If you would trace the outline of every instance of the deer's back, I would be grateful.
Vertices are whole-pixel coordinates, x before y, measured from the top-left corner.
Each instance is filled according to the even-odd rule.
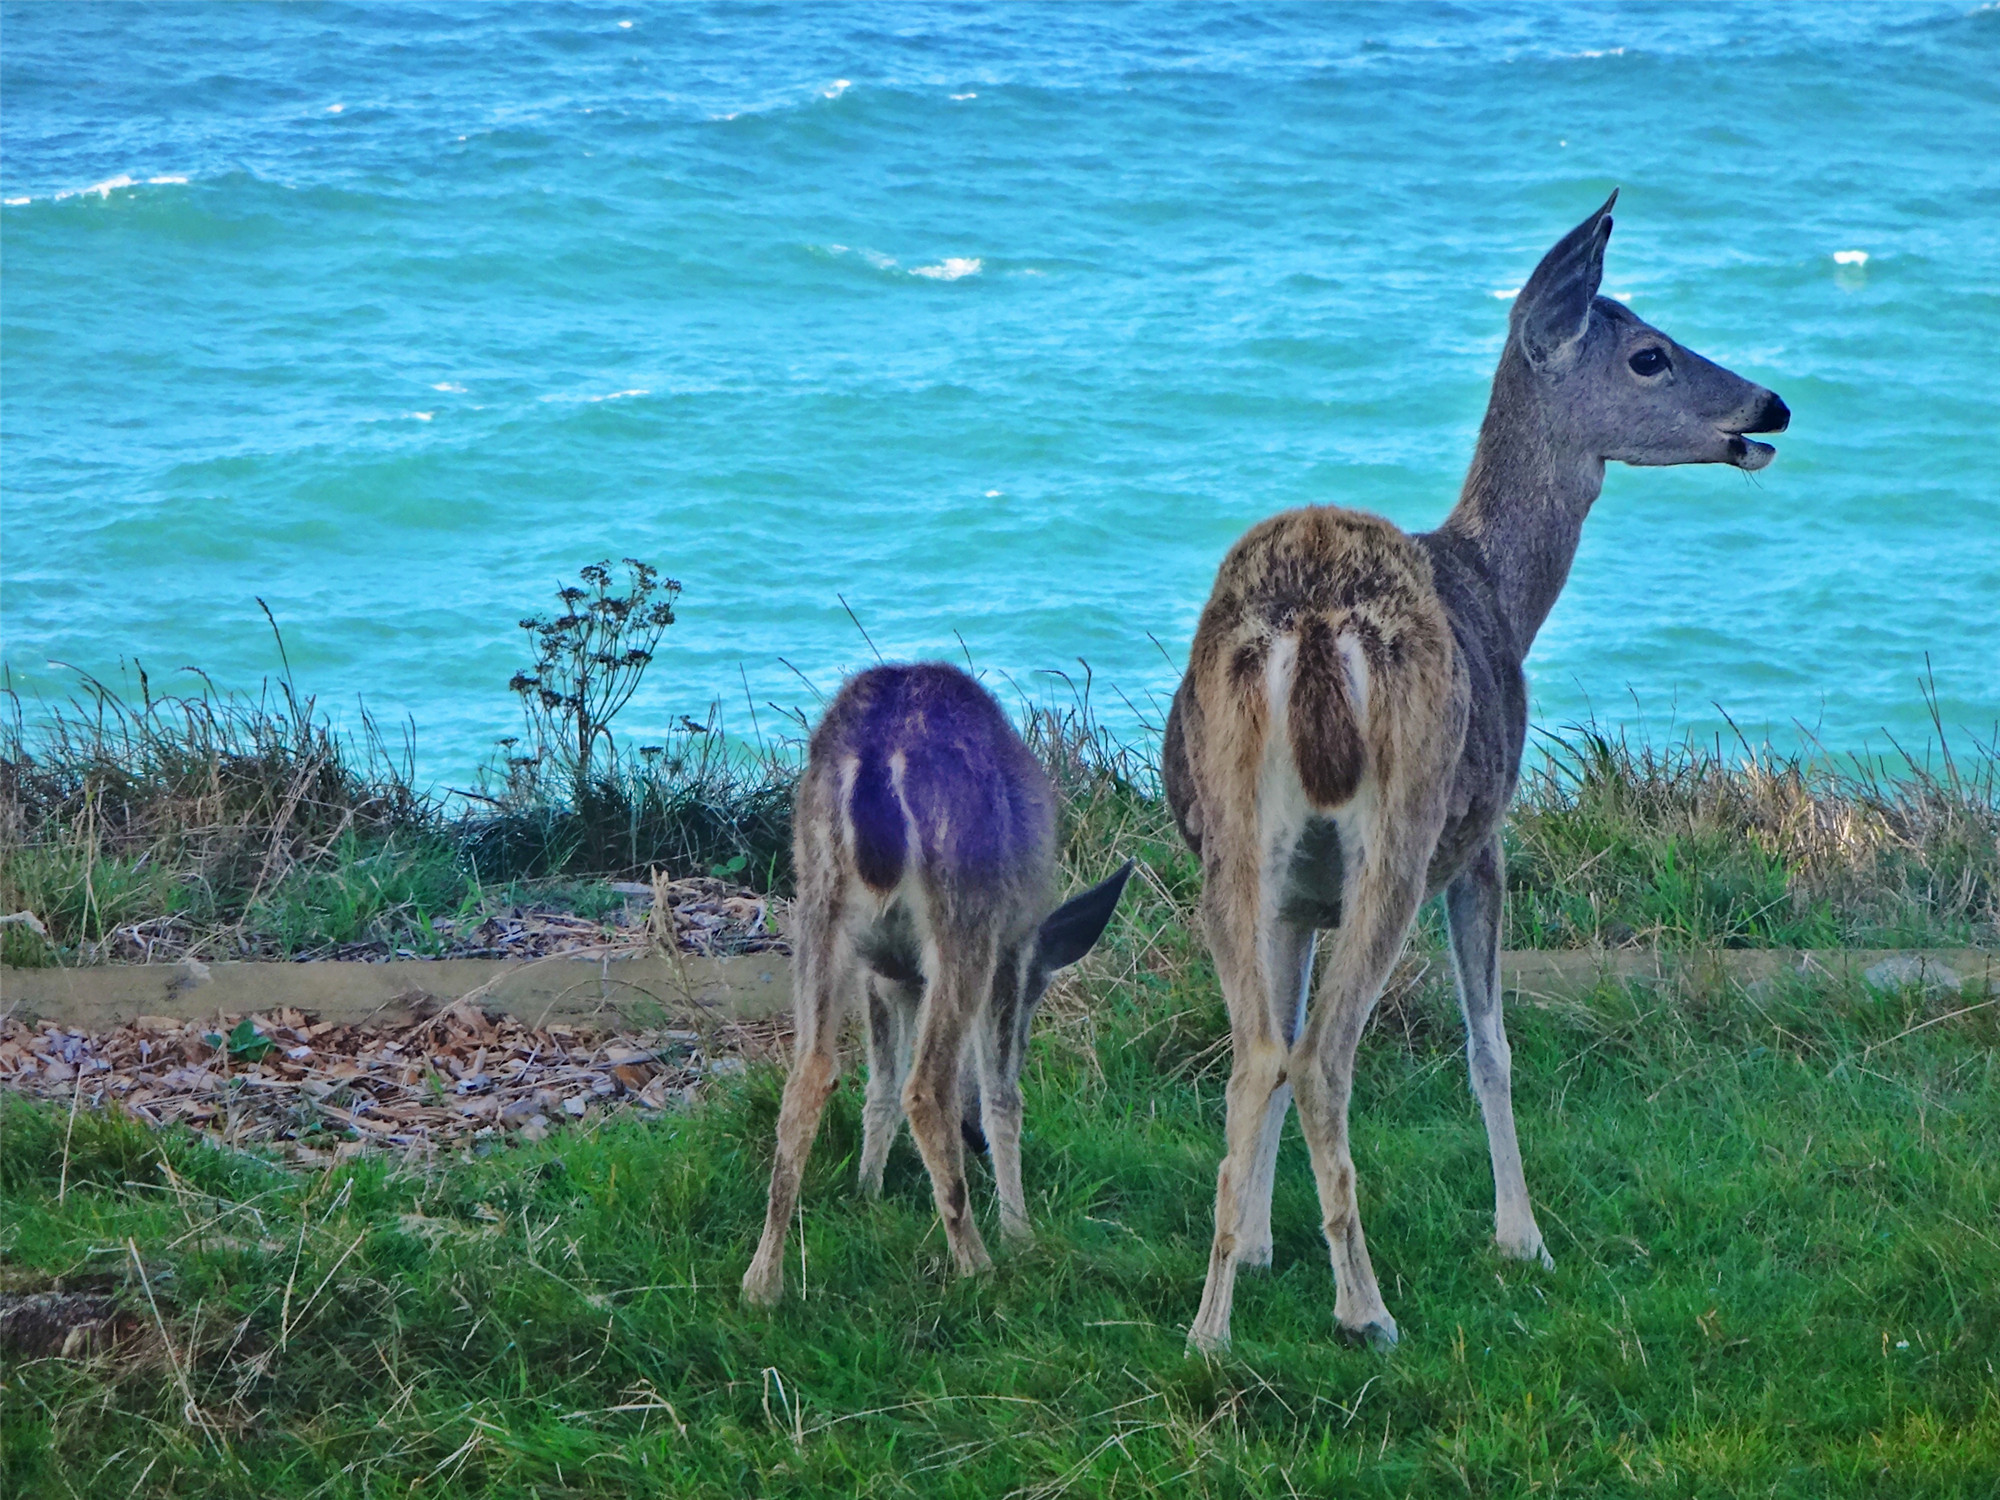
[[[1453,639],[1432,582],[1429,556],[1413,539],[1380,517],[1333,507],[1309,507],[1270,518],[1249,530],[1226,555],[1201,618],[1163,746],[1163,780],[1184,834],[1199,849],[1204,823],[1253,809],[1277,692],[1287,697],[1286,730],[1298,776],[1314,805],[1330,808],[1346,801],[1368,775],[1384,776],[1396,765],[1417,763],[1408,752],[1413,736],[1428,741],[1457,732],[1457,702]]]
[[[1046,774],[990,694],[965,673],[945,663],[880,666],[858,674],[844,685],[813,735],[794,828],[802,880],[810,880],[815,866],[846,865],[871,889],[885,895],[915,873],[933,888],[975,891],[1015,885],[1039,892],[1053,871],[1056,803]]]
[[[1201,620],[1163,744],[1163,779],[1183,833],[1199,851],[1203,818],[1200,781],[1227,774],[1225,741],[1242,741],[1245,722],[1259,714],[1258,682],[1273,640],[1317,618],[1354,640],[1365,657],[1372,687],[1396,696],[1372,731],[1385,741],[1370,752],[1393,757],[1395,734],[1460,735],[1447,802],[1447,819],[1428,872],[1432,890],[1442,887],[1498,826],[1517,779],[1525,733],[1526,689],[1518,651],[1496,608],[1493,591],[1475,554],[1439,533],[1407,534],[1380,517],[1333,507],[1314,507],[1275,516],[1248,531],[1225,557]],[[1374,700],[1366,713],[1371,722],[1391,703]],[[1234,699],[1241,709],[1232,725],[1226,706]],[[1207,760],[1209,777],[1196,773],[1195,758]]]

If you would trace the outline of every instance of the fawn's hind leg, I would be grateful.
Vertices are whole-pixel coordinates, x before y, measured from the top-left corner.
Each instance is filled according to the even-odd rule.
[[[766,1219],[759,1246],[742,1282],[742,1295],[747,1302],[774,1306],[783,1296],[783,1255],[790,1218],[796,1205],[803,1170],[821,1115],[838,1075],[837,1041],[840,1024],[861,974],[849,944],[828,919],[817,928],[827,936],[800,952],[796,988],[796,1035],[793,1060],[782,1099]]]

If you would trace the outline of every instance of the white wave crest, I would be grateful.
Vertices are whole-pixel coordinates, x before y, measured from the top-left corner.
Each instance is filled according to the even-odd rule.
[[[851,81],[846,79],[835,79],[823,92],[824,97],[831,99],[836,99],[853,86]]]
[[[1856,249],[1835,251],[1832,257],[1836,264],[1860,267],[1866,265],[1870,257],[1868,251]]]
[[[54,196],[59,200],[92,193],[96,193],[103,199],[107,199],[112,191],[116,189],[132,187],[137,185],[135,179],[125,173],[82,188],[59,192]]]
[[[190,179],[184,175],[167,174],[153,176],[147,179],[148,183],[154,185],[187,185]]]
[[[442,381],[433,384],[432,389],[447,393],[466,393],[464,385],[449,381]]]
[[[31,197],[25,196],[9,198],[4,200],[5,206],[20,206],[28,204],[32,201]]]
[[[647,388],[635,388],[601,394],[552,393],[543,395],[536,399],[544,403],[577,404],[592,404],[648,395],[652,392]]]
[[[914,267],[909,274],[939,280],[952,281],[965,277],[980,274],[983,268],[982,258],[948,257],[938,265]]]

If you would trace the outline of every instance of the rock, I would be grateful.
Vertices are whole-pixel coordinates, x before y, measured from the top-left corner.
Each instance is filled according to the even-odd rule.
[[[1953,969],[1935,959],[1921,955],[1905,954],[1884,959],[1866,970],[1863,975],[1864,982],[1873,989],[1888,991],[1911,987],[1955,991],[1963,988],[1963,978]]]

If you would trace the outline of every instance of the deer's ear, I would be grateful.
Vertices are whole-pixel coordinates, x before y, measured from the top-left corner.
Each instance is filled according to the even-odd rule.
[[[1601,285],[1604,251],[1612,226],[1611,210],[1619,194],[1615,188],[1602,207],[1562,238],[1544,257],[1516,299],[1512,320],[1515,332],[1531,365],[1539,369],[1567,358],[1587,330],[1592,303]]]
[[[1074,963],[1086,954],[1100,938],[1111,917],[1135,864],[1130,859],[1111,877],[1063,903],[1042,922],[1037,938],[1035,961],[1044,974]]]

